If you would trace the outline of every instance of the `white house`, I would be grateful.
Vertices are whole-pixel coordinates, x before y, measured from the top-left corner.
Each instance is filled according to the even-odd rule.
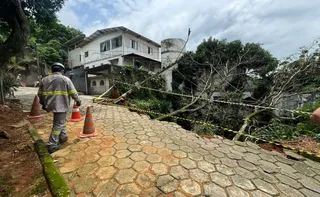
[[[109,28],[98,30],[88,37],[81,35],[74,38],[66,42],[64,46],[68,47],[69,67],[72,68],[83,66],[87,73],[85,79],[90,87],[86,87],[89,93],[94,94],[100,94],[104,92],[108,89],[111,82],[110,74],[112,73],[112,65],[120,66],[131,65],[137,68],[142,68],[147,71],[156,72],[161,68],[160,53],[159,53],[161,45],[127,28],[121,26],[119,27]]]

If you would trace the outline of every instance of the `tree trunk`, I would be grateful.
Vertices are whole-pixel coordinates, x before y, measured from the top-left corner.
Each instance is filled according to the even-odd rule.
[[[264,109],[260,110],[254,112],[250,114],[244,118],[244,122],[240,129],[236,135],[233,139],[233,141],[238,141],[242,134],[245,133],[246,129],[250,124],[251,118],[255,117],[256,116],[262,112],[266,110]]]
[[[9,59],[10,58],[23,51],[24,47],[27,43],[29,38],[30,33],[29,24],[27,18],[22,9],[20,0],[0,0],[0,22],[7,23],[11,31],[10,35],[3,44],[0,45],[0,66],[5,67]]]
[[[0,68],[0,100],[1,104],[5,104],[5,97],[4,92],[3,77],[3,71],[4,73],[3,69]]]

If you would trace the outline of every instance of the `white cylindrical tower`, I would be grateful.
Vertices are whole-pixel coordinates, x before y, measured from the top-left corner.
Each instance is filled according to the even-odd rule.
[[[182,57],[183,54],[186,50],[186,48],[183,49],[185,42],[183,39],[175,38],[171,38],[161,41],[161,69],[165,68],[173,63],[178,59]],[[177,68],[177,64],[164,72],[163,75],[165,79],[166,83],[166,90],[168,91],[172,91],[172,69]]]

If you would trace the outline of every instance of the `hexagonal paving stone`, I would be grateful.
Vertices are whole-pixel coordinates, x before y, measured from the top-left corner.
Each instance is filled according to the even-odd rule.
[[[295,180],[287,176],[280,174],[276,174],[275,177],[279,179],[278,180],[282,183],[289,185],[294,188],[298,189],[301,188],[301,184],[299,183]]]
[[[116,167],[120,169],[124,169],[129,168],[133,165],[133,161],[131,159],[127,158],[122,158],[124,159],[118,159],[114,165]]]
[[[159,189],[155,187],[151,187],[151,188],[146,189],[142,191],[141,190],[140,196],[156,197],[161,196],[159,195],[163,194],[163,192],[159,190]]]
[[[193,152],[193,148],[192,148],[188,146],[180,146],[180,148],[178,148],[184,152],[188,152],[186,153]]]
[[[140,145],[130,145],[128,148],[129,151],[133,152],[137,152],[142,150],[142,146]]]
[[[98,164],[101,166],[110,166],[114,164],[116,160],[117,159],[113,156],[104,156],[106,157],[102,157],[98,160]]]
[[[137,135],[133,133],[129,133],[131,134],[127,134],[124,136],[128,139],[133,139],[137,138]]]
[[[304,187],[308,189],[318,193],[320,194],[320,183],[314,179],[308,178],[310,177],[306,177],[298,181],[304,186]]]
[[[239,160],[241,161],[238,161],[239,166],[248,170],[251,171],[257,170],[257,167],[251,163],[248,162],[243,160]]]
[[[172,154],[172,151],[170,149],[166,148],[159,148],[157,152],[159,155],[164,156]]]
[[[255,188],[255,187],[251,181],[242,177],[239,175],[235,175],[231,177],[232,180],[235,185],[245,190],[254,190]]]
[[[221,152],[220,152],[217,150],[212,150],[214,151],[210,151],[210,154],[216,157],[221,158],[225,157],[225,154]]]
[[[202,155],[206,155],[209,154],[209,151],[206,150],[202,148],[198,148],[194,150],[196,152]]]
[[[137,171],[136,173],[133,169],[122,169],[124,170],[119,170],[115,177],[116,180],[121,184],[133,182],[137,175]]]
[[[293,173],[297,172],[294,168],[289,165],[279,162],[278,162],[275,164],[281,168],[281,172],[288,173],[290,174]]]
[[[107,166],[109,167],[105,167],[99,168],[99,169],[96,174],[99,178],[100,179],[109,179],[116,173],[116,169],[112,166]]]
[[[94,189],[93,194],[96,196],[103,196],[107,197],[112,196],[117,189],[119,185],[115,180],[112,179],[110,180],[100,182],[96,188]]]
[[[262,153],[258,155],[264,160],[271,162],[275,162],[278,161],[274,158],[275,157],[269,154]]]
[[[75,152],[82,151],[87,147],[89,146],[87,144],[83,144],[77,143],[79,144],[76,144],[72,146],[71,145],[71,150]]]
[[[94,163],[92,164],[86,164],[82,166],[77,170],[77,174],[80,176],[87,176],[95,173],[99,166],[97,165],[99,164]]]
[[[161,140],[161,138],[154,136],[152,137],[151,137],[148,139],[152,142],[160,142]]]
[[[116,143],[113,147],[118,150],[123,150],[127,149],[129,145],[126,143]]]
[[[179,163],[179,159],[176,158],[172,155],[165,155],[167,156],[163,156],[163,158],[162,162],[170,166],[178,165]]]
[[[77,181],[74,185],[74,190],[76,194],[83,193],[88,193],[92,191],[96,184],[97,180],[94,178],[90,176],[91,177],[87,176],[86,177],[82,177],[79,179]]]
[[[163,175],[168,173],[168,166],[162,163],[155,163],[157,164],[153,164],[151,169],[152,169],[155,174],[159,175]]]
[[[190,170],[190,177],[196,181],[202,183],[210,181],[209,174],[199,169],[194,169]]]
[[[64,157],[71,153],[71,149],[69,148],[63,148],[65,149],[61,149],[53,153],[52,156],[53,157],[55,158]]]
[[[97,138],[93,139],[91,139],[86,143],[91,146],[99,145],[102,141],[101,139]]]
[[[259,190],[258,190],[251,192],[252,196],[255,197],[272,197],[272,196],[263,192]]]
[[[152,146],[158,148],[164,148],[165,147],[165,143],[161,142],[156,142],[152,143]]]
[[[183,191],[193,196],[200,195],[201,193],[201,189],[200,185],[191,179],[189,179],[181,181],[180,185]]]
[[[149,171],[150,165],[147,161],[138,161],[140,162],[135,162],[133,166],[133,169],[137,170],[135,171],[142,173],[140,172],[145,172]]]
[[[78,163],[73,161],[71,161],[67,163],[64,163],[62,167],[59,168],[61,169],[59,169],[61,173],[67,173],[72,172],[76,170],[80,167]]]
[[[137,138],[138,139],[142,140],[146,140],[150,137],[148,136],[147,136],[143,134],[142,135],[138,135]]]
[[[225,154],[228,156],[226,157],[230,157],[229,158],[234,160],[238,160],[242,159],[242,156],[236,155],[238,154],[230,153]]]
[[[266,172],[270,173],[274,173],[279,172],[281,168],[270,162],[264,160],[260,160],[260,162],[261,166],[260,164],[261,169],[262,169]],[[250,170],[249,168],[248,170]]]
[[[251,181],[256,185],[256,187],[264,192],[269,194],[272,195],[277,195],[279,192],[270,184],[260,179],[255,179]]]
[[[147,154],[153,154],[157,152],[157,148],[154,147],[150,145],[143,145],[142,151]]]
[[[90,154],[97,153],[101,150],[103,149],[99,146],[97,145],[95,146],[90,146],[85,149],[85,152]]]
[[[249,197],[249,194],[245,191],[235,186],[232,186],[227,188],[227,192],[229,195],[229,197]]]
[[[148,155],[146,159],[148,162],[153,163],[157,163],[161,162],[162,157],[160,155],[156,154],[150,154],[152,155]]]
[[[184,179],[189,178],[189,174],[188,170],[184,168],[181,166],[173,166],[170,171],[170,174],[177,179],[180,180]]]
[[[219,172],[215,172],[210,174],[211,178],[212,181],[217,184],[221,186],[222,187],[227,187],[231,185],[232,185],[232,183],[227,176],[222,174]]]
[[[216,164],[215,166],[218,172],[222,173],[229,176],[234,174],[234,173],[233,169],[226,166],[222,164]]]
[[[213,183],[205,185],[204,186],[204,193],[206,196],[219,197],[227,197],[225,190],[217,185]]]
[[[241,167],[237,167],[233,169],[235,172],[237,174],[243,177],[248,179],[252,179],[256,177],[256,173],[255,175],[254,173],[247,170]]]
[[[173,197],[185,197],[187,196],[182,193],[178,191],[177,191],[173,193]]]
[[[141,191],[141,190],[135,183],[131,183],[129,184],[121,185],[117,191],[116,193],[116,197],[131,196],[138,196],[138,195]]]
[[[185,158],[180,160],[180,165],[186,168],[187,169],[193,169],[197,167],[196,162],[188,158]]]
[[[205,155],[204,159],[209,162],[213,164],[220,164],[221,163],[219,158],[216,157],[212,155]]]
[[[99,154],[102,156],[106,156],[113,155],[114,154],[116,150],[115,149],[111,147],[112,148],[102,148],[100,152],[99,150]]]
[[[131,153],[130,151],[126,150],[118,150],[115,154],[116,157],[119,158],[124,158],[128,157]]]
[[[277,186],[282,193],[288,196],[301,197],[305,196],[303,195],[297,190],[287,185],[280,183],[281,184],[277,184]]]
[[[171,150],[179,150],[179,146],[175,144],[169,143],[165,145],[167,146],[166,147]]]
[[[279,182],[278,179],[276,179],[273,175],[266,173],[262,171],[255,171],[255,174],[260,178],[270,183],[277,183]]]
[[[133,152],[130,156],[130,158],[134,161],[140,161],[144,160],[147,156],[145,153],[141,152]]]
[[[208,173],[215,171],[215,169],[214,165],[206,161],[199,161],[198,164],[198,168]]]
[[[305,195],[305,196],[310,197],[319,197],[319,193],[314,192],[310,190],[304,188],[299,191]]]
[[[128,139],[126,142],[126,143],[131,145],[135,145],[139,144],[140,141],[137,139]]]
[[[180,150],[175,150],[174,152],[173,150],[173,155],[178,158],[186,158],[187,157],[187,153],[184,152]]]
[[[159,176],[157,181],[156,186],[163,192],[167,194],[176,190],[177,190],[178,186],[178,181],[173,178],[172,176],[168,175],[162,175],[164,176]]]
[[[222,164],[227,165],[225,166],[232,167],[233,168],[238,166],[238,162],[237,164],[236,160],[233,160],[229,158],[221,158],[220,160]]]
[[[145,173],[143,174],[138,174],[136,181],[139,185],[140,187],[144,188],[148,188],[154,185],[157,177],[154,175],[150,173]]]
[[[115,142],[111,141],[102,141],[99,146],[103,148],[110,148],[114,146],[115,144]]]
[[[310,166],[303,164],[305,163],[300,162],[296,162],[293,166],[293,168],[294,168],[301,173],[312,177],[316,175],[313,171],[312,171]]]
[[[98,153],[94,153],[92,154],[86,153],[86,156],[84,158],[85,163],[92,163],[98,161],[101,157]]]
[[[201,156],[199,153],[191,152],[193,153],[188,153],[188,157],[192,160],[196,161],[200,161],[203,160],[202,154]]]

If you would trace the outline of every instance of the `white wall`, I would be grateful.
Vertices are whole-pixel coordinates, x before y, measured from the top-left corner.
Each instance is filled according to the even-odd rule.
[[[159,48],[155,45],[135,37],[135,36],[128,34],[118,31],[120,32],[115,32],[103,35],[96,38],[92,41],[85,45],[80,48],[77,48],[68,52],[69,58],[73,67],[82,65],[86,68],[98,67],[102,64],[108,64],[112,60],[116,59],[119,66],[123,65],[123,59],[122,55],[133,53],[133,52],[139,55],[152,59],[159,60]],[[123,35],[122,40],[122,46],[114,49],[100,53],[100,43],[111,39],[117,37]],[[138,50],[132,49],[130,40],[134,40],[138,42]],[[153,48],[153,54],[148,54],[148,47]],[[85,57],[85,52],[89,51],[88,52],[88,57]],[[79,56],[81,53],[81,63]]]
[[[90,77],[89,80],[89,90],[90,94],[96,95],[100,95],[106,91],[108,88],[109,90],[109,79],[107,77],[103,76],[96,76],[94,77]],[[100,81],[102,80],[104,81],[104,85],[100,85]],[[97,82],[96,83],[96,86],[93,86],[93,81]]]
[[[133,52],[139,55],[144,56],[148,58],[153,58],[151,59],[159,60],[159,47],[151,43],[147,43],[147,42],[139,38],[137,38],[132,35],[128,34],[124,34],[125,45],[125,49],[124,50],[126,55]],[[138,50],[131,48],[131,41],[129,40],[133,40],[137,42],[138,42]],[[153,54],[148,54],[148,47],[154,48],[153,49]]]

